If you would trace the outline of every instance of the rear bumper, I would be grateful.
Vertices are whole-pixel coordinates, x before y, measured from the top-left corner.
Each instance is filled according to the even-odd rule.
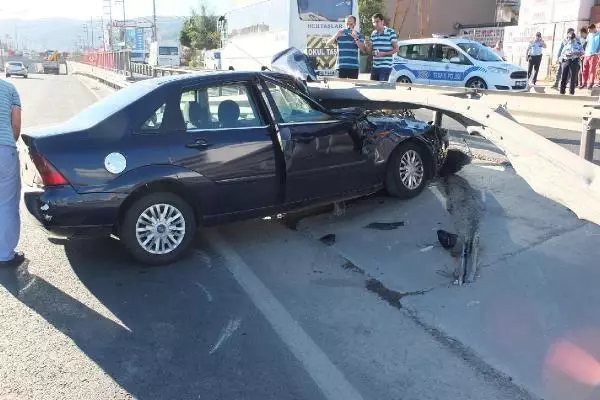
[[[34,188],[24,188],[24,202],[28,211],[46,231],[54,235],[66,237],[97,236],[105,236],[111,233],[118,219],[119,208],[125,198],[125,194],[103,193],[79,194],[71,186],[62,186],[44,189]]]

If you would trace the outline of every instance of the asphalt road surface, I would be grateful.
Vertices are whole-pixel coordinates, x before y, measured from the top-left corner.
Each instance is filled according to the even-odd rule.
[[[504,376],[466,354],[464,348],[421,327],[402,307],[389,305],[390,300],[332,248],[299,231],[290,230],[277,220],[250,221],[202,231],[188,259],[167,267],[147,268],[132,263],[115,239],[50,241],[24,211],[20,246],[30,261],[17,271],[0,270],[0,399],[242,399],[255,400],[454,399],[526,399],[530,397]],[[105,94],[107,90],[73,76],[32,75],[30,79],[11,79],[21,93],[25,127],[61,122]]]

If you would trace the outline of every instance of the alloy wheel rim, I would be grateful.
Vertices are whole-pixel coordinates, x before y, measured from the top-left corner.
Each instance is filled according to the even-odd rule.
[[[420,156],[415,150],[408,150],[403,155],[400,162],[399,171],[401,180],[404,186],[411,190],[417,189],[422,183],[424,176],[424,166]]]
[[[135,227],[138,244],[149,253],[157,255],[162,255],[170,253],[180,246],[185,236],[186,230],[185,219],[181,211],[172,205],[160,203],[152,205],[142,212],[138,218]]]

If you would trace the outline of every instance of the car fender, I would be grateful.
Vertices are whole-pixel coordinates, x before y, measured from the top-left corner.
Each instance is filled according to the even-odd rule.
[[[417,82],[417,77],[415,74],[415,70],[411,68],[408,63],[403,62],[401,63],[394,63],[392,67],[392,71],[390,75],[389,82],[395,83],[400,76],[406,76],[413,82]]]
[[[210,186],[214,185],[211,181],[199,173],[190,169],[175,165],[164,164],[158,165],[151,165],[139,167],[128,171],[116,177],[103,187],[101,191],[108,192],[130,194],[142,187],[161,181],[169,181],[176,182],[191,188],[199,186]]]

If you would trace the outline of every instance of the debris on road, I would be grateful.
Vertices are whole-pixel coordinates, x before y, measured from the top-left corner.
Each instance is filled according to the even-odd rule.
[[[327,234],[320,238],[319,240],[323,243],[330,246],[336,243],[336,235],[334,234]]]
[[[422,253],[430,251],[435,247],[432,245],[430,245],[421,249],[420,250]]]
[[[458,235],[444,230],[438,230],[437,233],[438,240],[442,246],[443,248],[448,250],[453,248],[456,244],[458,239]]]
[[[399,221],[397,222],[377,222],[371,223],[364,228],[368,229],[372,229],[384,231],[395,230],[406,225],[404,221]]]

